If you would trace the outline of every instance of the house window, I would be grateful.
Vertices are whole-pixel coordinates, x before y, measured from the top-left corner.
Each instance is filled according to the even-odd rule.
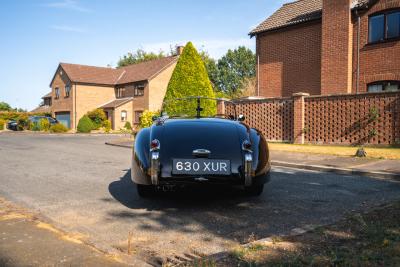
[[[70,95],[70,89],[71,89],[69,84],[65,86],[65,97],[69,97]]]
[[[55,90],[55,99],[59,99],[60,95],[60,92],[58,87],[56,87]]]
[[[368,92],[378,92],[387,91],[385,92],[392,91],[399,91],[400,89],[400,81],[378,81],[380,82],[376,82],[368,84]]]
[[[134,122],[135,124],[139,124],[140,122],[141,117],[143,112],[141,111],[135,111],[135,118]]]
[[[123,87],[115,89],[117,90],[117,98],[121,98],[125,96],[125,88]]]
[[[393,10],[375,15],[369,17],[369,40],[368,38],[369,43],[373,43],[396,38],[400,38],[400,10]]]
[[[127,119],[127,111],[123,110],[125,111],[121,111],[121,121],[126,121]]]
[[[134,96],[143,96],[144,94],[144,87],[146,86],[142,85],[136,85],[134,89]]]

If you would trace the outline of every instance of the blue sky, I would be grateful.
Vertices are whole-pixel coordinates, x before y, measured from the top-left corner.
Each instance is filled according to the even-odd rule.
[[[198,49],[206,50],[217,59],[229,49],[242,45],[255,49],[255,40],[248,37],[248,31],[289,0],[205,0],[201,1],[175,0],[112,0],[37,0],[10,0],[1,2],[0,15],[0,53],[2,61],[0,67],[0,101],[6,101],[14,107],[32,109],[37,106],[42,95],[50,91],[49,84],[59,62],[65,62],[100,66],[115,65],[120,56],[140,48],[150,51],[169,50],[170,46],[181,45],[191,40]]]

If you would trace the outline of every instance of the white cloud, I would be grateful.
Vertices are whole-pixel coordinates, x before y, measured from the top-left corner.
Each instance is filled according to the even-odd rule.
[[[49,27],[52,28],[50,29],[61,31],[67,32],[84,33],[86,32],[86,30],[81,28],[68,26],[64,25],[53,25]]]
[[[217,59],[221,57],[226,53],[228,49],[234,49],[240,46],[244,46],[254,50],[255,44],[253,39],[247,38],[241,38],[237,39],[221,39],[199,40],[192,40],[192,42],[197,49],[200,50],[206,51],[213,57]],[[175,41],[155,43],[151,43],[143,44],[142,47],[144,50],[149,51],[157,52],[161,50],[166,51],[170,51],[171,45],[173,48],[177,45],[185,45],[187,41],[179,40],[180,41]]]
[[[63,0],[59,2],[54,2],[46,4],[45,5],[46,7],[62,9],[67,9],[76,11],[81,12],[89,12],[93,11],[89,9],[81,6],[77,1],[73,0]]]

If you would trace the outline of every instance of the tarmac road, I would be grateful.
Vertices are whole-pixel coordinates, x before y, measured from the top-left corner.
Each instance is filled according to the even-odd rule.
[[[196,188],[172,193],[160,194],[152,199],[139,199],[129,173],[131,154],[129,149],[104,145],[105,142],[119,137],[109,136],[56,135],[47,135],[19,133],[1,133],[0,138],[0,196],[41,213],[57,226],[66,231],[82,233],[86,239],[97,247],[111,252],[117,250],[126,252],[129,231],[132,237],[132,252],[139,258],[155,264],[166,258],[183,258],[218,252],[236,245],[267,236],[290,233],[294,229],[315,225],[333,223],[349,212],[366,210],[384,203],[400,198],[400,183],[363,177],[341,175],[284,168],[274,168],[271,181],[266,187],[261,197],[255,198],[245,197],[239,189],[215,188]]]

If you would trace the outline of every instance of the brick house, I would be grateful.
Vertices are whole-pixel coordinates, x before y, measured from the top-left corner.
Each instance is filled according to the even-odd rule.
[[[258,61],[257,71],[258,81],[257,89],[258,95],[268,97],[286,97],[298,92],[304,92],[314,95],[347,94],[352,93],[390,91],[400,90],[400,0],[299,0],[284,5],[272,15],[250,32],[250,36],[256,36],[256,50]]]
[[[36,108],[31,111],[33,113],[51,113],[52,98],[52,94],[50,91],[49,93],[43,96],[42,99],[42,103]]]
[[[50,109],[53,116],[69,128],[76,129],[78,120],[89,111],[97,108],[101,108],[105,111],[108,118],[112,124],[112,128],[116,130],[123,128],[127,121],[134,125],[139,123],[139,118],[144,110],[156,110],[160,109],[167,87],[167,86],[177,62],[178,56],[171,56],[163,58],[119,68],[110,68],[80,65],[76,64],[60,63],[50,83],[51,91],[50,99],[51,103]]]

